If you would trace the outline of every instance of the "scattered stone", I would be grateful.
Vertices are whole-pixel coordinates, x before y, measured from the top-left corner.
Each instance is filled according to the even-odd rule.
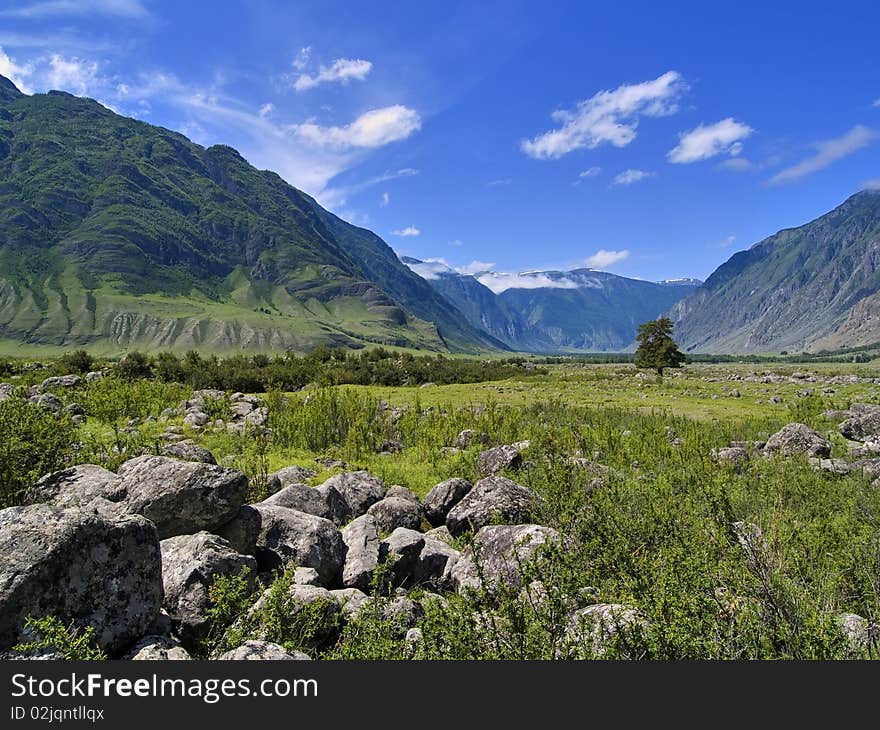
[[[161,450],[162,455],[182,460],[187,461],[216,465],[216,461],[214,455],[207,449],[197,444],[189,438],[181,441],[163,446]]]
[[[340,603],[343,617],[349,620],[356,618],[359,612],[370,600],[369,596],[362,591],[356,588],[343,588],[329,591]]]
[[[466,449],[475,444],[488,444],[489,440],[489,434],[485,432],[478,432],[472,429],[465,429],[458,434],[454,440],[452,445],[461,449]]]
[[[498,474],[500,471],[509,469],[514,470],[519,468],[522,463],[521,452],[528,448],[529,442],[525,441],[513,444],[501,445],[482,452],[477,458],[476,467],[479,474],[484,477]]]
[[[294,571],[293,582],[298,585],[320,586],[320,577],[318,573],[314,568],[306,567],[297,567]]]
[[[411,501],[419,505],[422,505],[418,497],[412,490],[400,485],[392,485],[386,492],[385,498],[399,498]]]
[[[408,499],[397,497],[386,497],[374,504],[367,510],[367,514],[374,516],[380,533],[389,533],[400,527],[416,530],[420,528],[422,520],[422,509],[419,503]]]
[[[27,617],[54,616],[66,624],[73,620],[82,626],[93,626],[98,646],[113,655],[143,636],[158,615],[163,596],[161,555],[156,528],[145,519],[135,516],[108,518],[87,510],[64,510],[46,505],[39,504],[22,507],[12,507],[0,511],[0,649],[8,648],[15,643]]]
[[[233,661],[250,660],[311,660],[309,655],[299,651],[289,652],[278,644],[266,641],[250,640],[235,649],[226,652],[216,657],[217,660]]]
[[[240,575],[247,569],[248,587],[253,587],[257,571],[257,564],[253,557],[237,553],[225,539],[206,532],[200,532],[193,535],[179,535],[161,541],[164,594],[164,607],[168,612],[183,643],[191,647],[201,638],[205,636],[209,627],[208,610],[210,606],[208,591],[215,577]]]
[[[357,518],[342,530],[342,538],[347,550],[343,569],[342,580],[343,586],[350,588],[369,589],[373,575],[379,561],[380,538],[377,523],[375,517],[369,513]]]
[[[281,469],[268,476],[270,483],[277,483],[276,491],[292,484],[301,484],[305,483],[310,479],[316,476],[317,472],[309,468],[293,465]]]
[[[853,404],[850,409],[852,416],[840,424],[839,431],[844,437],[850,440],[863,442],[873,440],[880,435],[880,406],[869,404]]]
[[[447,515],[446,525],[453,536],[458,536],[470,530],[475,532],[481,528],[499,519],[508,524],[516,524],[530,521],[539,505],[540,498],[531,490],[503,477],[494,476],[485,478],[476,483],[468,493]]]
[[[585,607],[575,612],[570,619],[566,635],[569,641],[584,646],[588,651],[590,656],[597,657],[604,656],[616,643],[620,653],[620,658],[635,659],[640,658],[627,650],[626,641],[636,633],[649,627],[647,620],[634,608],[621,604],[610,604],[604,603]]]
[[[345,500],[336,488],[331,485],[324,485],[314,488],[304,484],[293,483],[286,486],[263,501],[263,504],[279,506],[300,511],[330,520],[337,524],[342,524],[350,512]]]
[[[184,417],[183,423],[193,428],[198,429],[203,427],[210,422],[210,417],[205,413],[201,411],[188,411]]]
[[[523,585],[523,569],[537,559],[543,546],[559,542],[561,538],[558,532],[551,528],[533,524],[516,525],[496,525],[484,527],[477,533],[472,543],[462,554],[450,571],[450,579],[453,587],[461,593],[484,588],[492,593],[502,584],[517,590]]]
[[[82,378],[78,375],[72,374],[61,376],[57,376],[46,378],[39,387],[41,391],[46,391],[55,388],[63,388],[67,389],[76,387],[82,382]]]
[[[337,490],[345,502],[347,508],[345,521],[353,519],[365,513],[372,505],[385,497],[386,489],[382,480],[365,471],[343,472],[330,478],[319,488],[327,491],[331,486]]]
[[[260,514],[261,521],[260,532],[257,541],[257,556],[262,568],[267,567],[271,568],[289,565],[312,567],[318,572],[323,585],[332,585],[340,575],[345,559],[346,549],[340,532],[334,523],[328,520],[292,509],[264,504],[252,505]]]
[[[865,618],[853,613],[842,613],[837,615],[837,622],[849,645],[850,655],[854,658],[861,657],[875,647],[880,639],[880,626]]]
[[[417,584],[417,579],[421,553],[425,545],[424,535],[414,530],[403,527],[399,527],[392,532],[390,536],[380,543],[379,554],[379,562],[390,562],[389,576],[393,586],[411,586]]]
[[[150,635],[137,642],[122,659],[138,661],[179,660],[192,660],[191,656],[179,642],[171,637]]]
[[[711,451],[712,458],[717,462],[722,463],[728,463],[738,470],[742,469],[749,461],[749,453],[746,448],[739,446],[730,446]]]
[[[126,513],[143,515],[154,523],[161,539],[183,534],[190,534],[203,530],[214,531],[235,518],[247,495],[248,479],[242,472],[209,464],[182,461],[161,456],[142,456],[125,462],[119,469],[120,487],[127,494],[122,504]]]
[[[831,444],[819,434],[804,424],[798,423],[790,423],[769,438],[765,447],[765,453],[773,455],[789,456],[806,455],[812,457],[829,457],[831,452]]]
[[[468,480],[460,478],[452,478],[439,483],[430,490],[424,500],[424,508],[427,519],[434,527],[444,525],[447,516],[451,509],[457,505],[467,494],[471,490],[473,485]]]
[[[454,547],[454,539],[445,524],[424,533],[426,539],[431,539],[438,540]]]

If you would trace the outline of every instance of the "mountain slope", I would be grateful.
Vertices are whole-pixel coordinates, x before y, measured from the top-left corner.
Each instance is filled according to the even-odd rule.
[[[546,353],[577,351],[621,351],[632,347],[639,323],[655,318],[693,291],[699,282],[688,280],[657,283],[631,279],[604,272],[587,269],[568,271],[534,271],[514,276],[484,272],[478,276],[463,275],[451,269],[410,258],[403,258],[404,263],[425,275],[430,284],[459,308],[473,325],[480,327],[516,350]]]
[[[736,254],[713,273],[701,288],[670,311],[676,323],[676,335],[686,350],[701,352],[772,352],[782,350],[813,350],[866,345],[880,340],[880,193],[871,190],[856,194],[829,213],[801,227],[784,230],[754,245],[751,249]]]
[[[272,172],[255,170],[235,150],[221,145],[205,149],[176,133],[117,115],[94,101],[59,92],[26,96],[0,76],[0,337],[22,342],[61,345],[85,345],[109,351],[137,347],[306,350],[318,345],[359,345],[370,342],[437,350],[473,351],[501,344],[470,326],[462,315],[395,259],[380,238],[342,222]],[[383,261],[380,277],[369,261]]]

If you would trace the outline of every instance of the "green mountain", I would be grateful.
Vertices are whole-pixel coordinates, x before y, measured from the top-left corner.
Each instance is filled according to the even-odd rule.
[[[677,340],[689,351],[727,353],[795,351],[811,351],[868,345],[880,341],[880,192],[866,191],[856,194],[829,213],[801,227],[784,230],[731,257],[710,276],[702,287],[672,309]]]
[[[535,271],[514,275],[483,272],[475,276],[463,275],[448,267],[405,257],[402,261],[425,277],[429,283],[462,311],[472,325],[479,327],[515,350],[543,353],[621,351],[633,348],[638,324],[656,318],[694,290],[701,282],[688,279],[657,283],[626,278],[605,272],[586,269],[567,271]]]
[[[29,345],[80,346],[110,352],[133,348],[237,350],[307,350],[319,345],[361,346],[372,343],[433,350],[474,352],[505,347],[468,323],[462,314],[403,264],[378,236],[340,220],[272,172],[254,169],[231,147],[215,146],[205,149],[177,133],[117,115],[96,102],[59,91],[25,96],[8,80],[0,76],[0,339]]]

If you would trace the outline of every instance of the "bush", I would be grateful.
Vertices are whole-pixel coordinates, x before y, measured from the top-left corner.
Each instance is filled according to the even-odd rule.
[[[29,616],[26,620],[25,629],[33,632],[34,638],[15,646],[14,651],[26,654],[33,652],[48,651],[60,653],[65,660],[80,661],[106,660],[106,654],[94,642],[95,629],[89,625],[83,629],[76,626],[73,621],[67,627],[58,619],[52,616],[41,618],[33,618]]]
[[[30,489],[41,476],[67,466],[73,451],[76,433],[76,428],[66,416],[59,417],[45,409],[27,402],[19,395],[0,402],[0,508],[30,503],[33,498]]]

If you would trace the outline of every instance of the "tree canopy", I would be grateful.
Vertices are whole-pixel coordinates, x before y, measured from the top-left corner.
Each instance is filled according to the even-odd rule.
[[[661,377],[665,368],[680,368],[685,361],[685,355],[681,352],[672,336],[674,325],[670,319],[665,317],[643,323],[639,327],[637,338],[638,346],[635,357],[635,364],[637,368],[656,369]]]

